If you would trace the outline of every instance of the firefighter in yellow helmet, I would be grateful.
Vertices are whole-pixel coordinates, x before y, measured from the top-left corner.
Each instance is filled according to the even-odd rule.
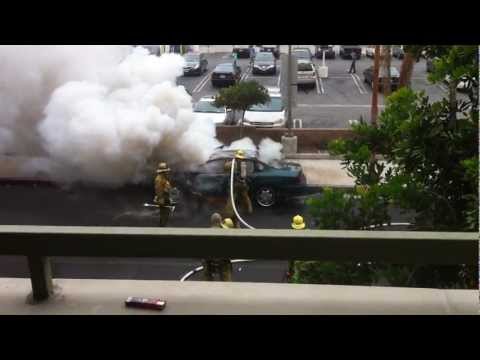
[[[204,273],[204,279],[207,281],[214,281],[215,276],[217,273],[221,281],[232,281],[232,265],[230,259],[222,258],[220,259],[207,259],[203,261]],[[234,224],[231,218],[227,218],[222,221],[221,215],[215,212],[211,217],[211,228],[234,229]]]
[[[291,227],[295,230],[303,230],[307,227],[302,216],[298,215],[297,215],[293,217]],[[289,265],[287,275],[287,279],[291,279],[294,273],[295,269],[295,260],[289,260]]]
[[[244,151],[238,150],[235,154],[236,163],[235,164],[234,190],[235,204],[239,212],[244,212],[251,214],[253,210],[252,202],[249,195],[249,187],[246,179],[241,177],[241,161],[246,159]],[[225,171],[228,176],[228,180],[227,202],[223,212],[224,216],[233,220],[235,227],[239,227],[239,223],[234,211],[230,193],[230,178],[232,163],[230,160],[225,163]]]
[[[166,227],[171,211],[170,206],[172,206],[170,198],[170,191],[173,190],[169,179],[170,169],[166,163],[163,162],[159,164],[156,172],[155,185],[155,194],[154,203],[158,205],[160,210],[160,227]]]
[[[296,215],[293,219],[292,223],[291,225],[293,229],[297,230],[301,230],[305,229],[306,225],[302,216],[298,215]]]

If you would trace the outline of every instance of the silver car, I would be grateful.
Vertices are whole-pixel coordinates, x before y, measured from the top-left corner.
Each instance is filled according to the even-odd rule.
[[[297,75],[297,84],[300,85],[306,85],[315,87],[316,85],[317,74],[316,73],[316,69],[314,65],[311,61],[303,60],[298,60]]]

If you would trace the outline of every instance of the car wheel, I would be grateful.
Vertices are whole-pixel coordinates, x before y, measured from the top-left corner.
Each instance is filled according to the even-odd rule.
[[[274,205],[276,201],[275,191],[270,187],[265,186],[260,188],[256,191],[255,198],[255,199],[258,205],[262,207],[270,207]]]

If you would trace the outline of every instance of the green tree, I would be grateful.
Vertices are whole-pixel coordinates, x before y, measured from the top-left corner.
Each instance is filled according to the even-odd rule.
[[[215,98],[214,104],[218,107],[225,107],[234,111],[242,111],[240,126],[241,124],[240,137],[243,137],[243,128],[245,113],[249,108],[255,105],[264,104],[270,101],[270,97],[266,88],[255,81],[249,81],[245,82],[241,82],[233,86],[220,90],[219,94]]]
[[[392,204],[415,214],[415,227],[419,230],[448,231],[478,231],[478,80],[478,49],[474,47],[424,47],[427,56],[435,57],[435,70],[430,77],[430,81],[454,80],[456,89],[451,88],[447,98],[433,103],[423,92],[416,93],[405,87],[387,97],[385,110],[379,117],[378,127],[361,121],[352,127],[356,136],[348,140],[338,140],[328,144],[331,154],[343,156],[343,165],[361,187],[349,192],[327,189],[322,198],[308,200],[310,211],[321,229],[367,229],[373,226],[377,228],[383,223],[389,224],[388,207]],[[408,266],[379,263],[356,264],[352,263],[336,264],[325,262],[295,262],[294,282],[318,282],[343,281],[340,272],[348,275],[353,283],[375,282],[385,277],[391,285],[409,286],[477,288],[478,268],[470,266]],[[468,99],[457,101],[456,88],[459,80],[471,80],[468,86]],[[455,93],[455,102],[452,101],[451,93]]]

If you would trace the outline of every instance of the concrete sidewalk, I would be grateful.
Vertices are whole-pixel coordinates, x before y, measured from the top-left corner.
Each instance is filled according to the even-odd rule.
[[[307,184],[309,185],[329,187],[355,187],[355,179],[349,176],[346,170],[342,168],[341,160],[323,159],[291,159],[291,161],[298,163],[302,166],[307,179]]]

